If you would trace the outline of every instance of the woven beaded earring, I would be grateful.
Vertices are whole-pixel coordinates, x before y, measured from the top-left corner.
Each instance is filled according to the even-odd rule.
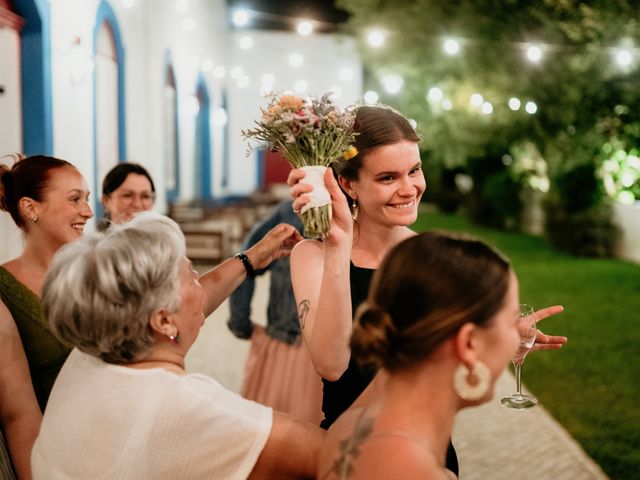
[[[489,388],[491,374],[489,369],[482,361],[478,361],[473,365],[471,373],[464,364],[460,364],[456,369],[454,373],[454,388],[459,397],[465,400],[472,401],[481,399],[486,395]],[[475,377],[475,385],[469,384],[469,377]]]

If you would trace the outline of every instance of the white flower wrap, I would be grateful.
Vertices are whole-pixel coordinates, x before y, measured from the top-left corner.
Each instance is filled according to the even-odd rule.
[[[331,198],[324,181],[324,175],[327,167],[321,166],[304,166],[299,168],[305,172],[305,177],[301,180],[303,183],[312,185],[313,190],[307,194],[310,198],[310,201],[305,206],[301,208],[301,214],[312,208],[331,204]]]

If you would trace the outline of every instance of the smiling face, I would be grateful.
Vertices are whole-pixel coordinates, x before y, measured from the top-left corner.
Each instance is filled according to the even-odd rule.
[[[134,173],[129,173],[123,183],[110,194],[103,196],[103,203],[106,211],[109,212],[111,219],[114,223],[122,223],[128,221],[138,212],[150,210],[154,206],[155,196],[150,181],[146,176]]]
[[[62,167],[51,171],[48,183],[41,202],[35,202],[34,212],[37,222],[33,227],[38,229],[57,247],[79,238],[83,233],[86,223],[93,215],[89,202],[89,191],[83,176],[74,167]]]
[[[387,226],[408,226],[414,223],[417,217],[419,203],[426,187],[425,179],[422,171],[418,145],[412,141],[401,141],[393,144],[381,146],[368,153],[359,171],[357,180],[347,181],[342,177],[341,184],[350,197],[358,200],[358,222],[370,221]]]

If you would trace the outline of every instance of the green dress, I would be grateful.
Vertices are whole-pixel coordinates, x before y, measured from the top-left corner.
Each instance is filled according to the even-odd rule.
[[[49,330],[42,307],[40,298],[36,295],[4,268],[0,266],[0,297],[10,312],[17,326],[28,363],[33,386],[40,407],[43,412],[51,390],[56,378],[71,349],[60,343]]]
[[[7,447],[5,443],[4,436],[0,430],[0,480],[15,480],[15,476],[11,465],[11,461],[7,451]]]

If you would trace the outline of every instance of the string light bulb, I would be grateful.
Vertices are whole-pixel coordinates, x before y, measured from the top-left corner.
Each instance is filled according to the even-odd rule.
[[[308,84],[309,83],[304,80],[299,80],[295,82],[294,87],[294,91],[299,94],[302,94],[306,92],[308,88]]]
[[[249,12],[244,9],[240,9],[233,12],[232,19],[233,24],[237,27],[243,27],[247,25],[249,21]]]
[[[306,20],[303,20],[298,23],[297,27],[297,31],[300,35],[305,36],[307,36],[312,33],[313,29],[313,25],[310,21]]]
[[[353,77],[354,73],[352,69],[348,67],[344,67],[339,70],[338,75],[341,81],[347,82],[350,81]]]
[[[241,49],[246,50],[250,49],[253,45],[253,41],[252,37],[248,36],[243,36],[239,41],[239,45]]]
[[[479,93],[475,93],[471,95],[470,99],[470,103],[472,107],[478,108],[483,104],[484,100],[483,96]]]
[[[391,94],[395,94],[399,93],[402,88],[404,84],[404,79],[400,76],[396,74],[388,74],[382,77],[382,82],[384,87],[387,92]]]
[[[430,88],[427,94],[427,100],[431,102],[438,102],[443,99],[443,94],[442,90],[438,87],[434,87]]]
[[[177,0],[175,4],[175,10],[179,13],[185,13],[189,8],[189,4],[188,0]]]
[[[209,72],[212,70],[213,70],[214,65],[212,60],[210,58],[206,58],[208,59],[203,60],[201,64],[201,68],[203,72]]]
[[[300,67],[304,62],[304,58],[301,54],[297,53],[292,53],[289,57],[289,64],[294,67]]]
[[[537,107],[536,103],[532,101],[528,101],[525,105],[525,111],[529,114],[535,114],[537,111]]]
[[[450,38],[445,40],[443,44],[443,48],[446,54],[451,55],[456,55],[459,53],[460,49],[460,45],[458,41]]]
[[[370,105],[376,104],[379,100],[379,96],[376,91],[370,90],[365,93],[363,97],[365,102]]]
[[[237,84],[239,88],[246,88],[250,83],[250,78],[246,75],[242,74],[237,80]]]
[[[632,60],[632,56],[631,52],[627,49],[621,48],[623,49],[618,49],[615,54],[615,59],[618,64],[619,65],[623,67],[627,67],[631,64]]]
[[[385,36],[382,31],[378,29],[374,29],[369,32],[367,36],[367,41],[369,45],[375,48],[379,48],[384,44],[385,40]]]
[[[542,56],[542,50],[539,45],[534,44],[527,46],[526,55],[528,60],[532,63],[537,63],[541,60]]]
[[[214,78],[219,79],[221,79],[225,77],[226,71],[225,67],[221,65],[217,65],[213,70],[213,74]]]
[[[183,20],[182,25],[183,29],[186,31],[193,31],[195,28],[195,21],[192,17],[188,17]]]

